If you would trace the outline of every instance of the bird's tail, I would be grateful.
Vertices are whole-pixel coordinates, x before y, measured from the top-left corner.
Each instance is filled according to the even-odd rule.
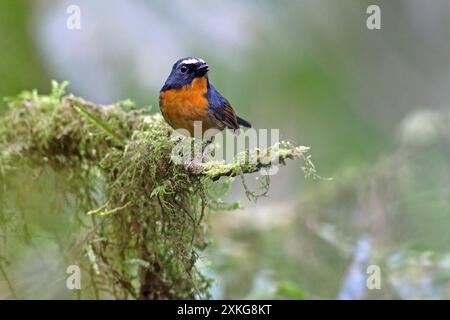
[[[251,123],[250,123],[247,121],[239,117],[237,117],[237,121],[239,125],[244,127],[246,128],[250,128],[252,127]]]

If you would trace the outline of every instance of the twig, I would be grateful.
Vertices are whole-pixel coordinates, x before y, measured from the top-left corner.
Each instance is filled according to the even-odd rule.
[[[125,140],[120,137],[113,132],[106,123],[99,118],[95,116],[84,108],[80,102],[81,101],[77,100],[68,98],[65,100],[68,101],[70,105],[71,106],[82,115],[84,116],[95,125],[101,129],[105,133],[115,142],[119,145],[123,146],[126,144]]]
[[[8,287],[11,293],[12,298],[14,299],[18,299],[17,295],[16,294],[12,284],[7,275],[5,270],[4,269],[2,262],[0,260],[0,271],[7,284]]]

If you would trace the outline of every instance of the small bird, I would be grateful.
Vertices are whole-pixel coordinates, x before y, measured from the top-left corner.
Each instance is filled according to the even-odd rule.
[[[203,136],[208,129],[216,129],[221,131],[226,128],[237,130],[242,126],[250,128],[251,124],[247,121],[237,116],[227,99],[222,96],[214,87],[210,82],[208,76],[208,66],[203,59],[195,57],[187,57],[179,60],[174,64],[171,72],[160,92],[159,103],[162,115],[172,128],[177,129],[184,129],[193,138],[196,124],[201,123],[201,128],[202,138],[206,138],[210,143],[213,136],[207,137]]]

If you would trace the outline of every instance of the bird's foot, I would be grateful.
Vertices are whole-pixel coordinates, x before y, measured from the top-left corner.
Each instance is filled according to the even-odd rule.
[[[185,169],[190,173],[194,174],[198,172],[201,168],[202,163],[203,163],[202,159],[193,159],[186,165]]]

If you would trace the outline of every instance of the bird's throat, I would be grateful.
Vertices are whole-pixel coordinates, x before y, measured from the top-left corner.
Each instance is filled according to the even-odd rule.
[[[198,92],[202,94],[204,94],[207,92],[208,86],[208,81],[206,77],[198,77],[193,80],[190,85],[186,86],[187,89],[190,90]]]

